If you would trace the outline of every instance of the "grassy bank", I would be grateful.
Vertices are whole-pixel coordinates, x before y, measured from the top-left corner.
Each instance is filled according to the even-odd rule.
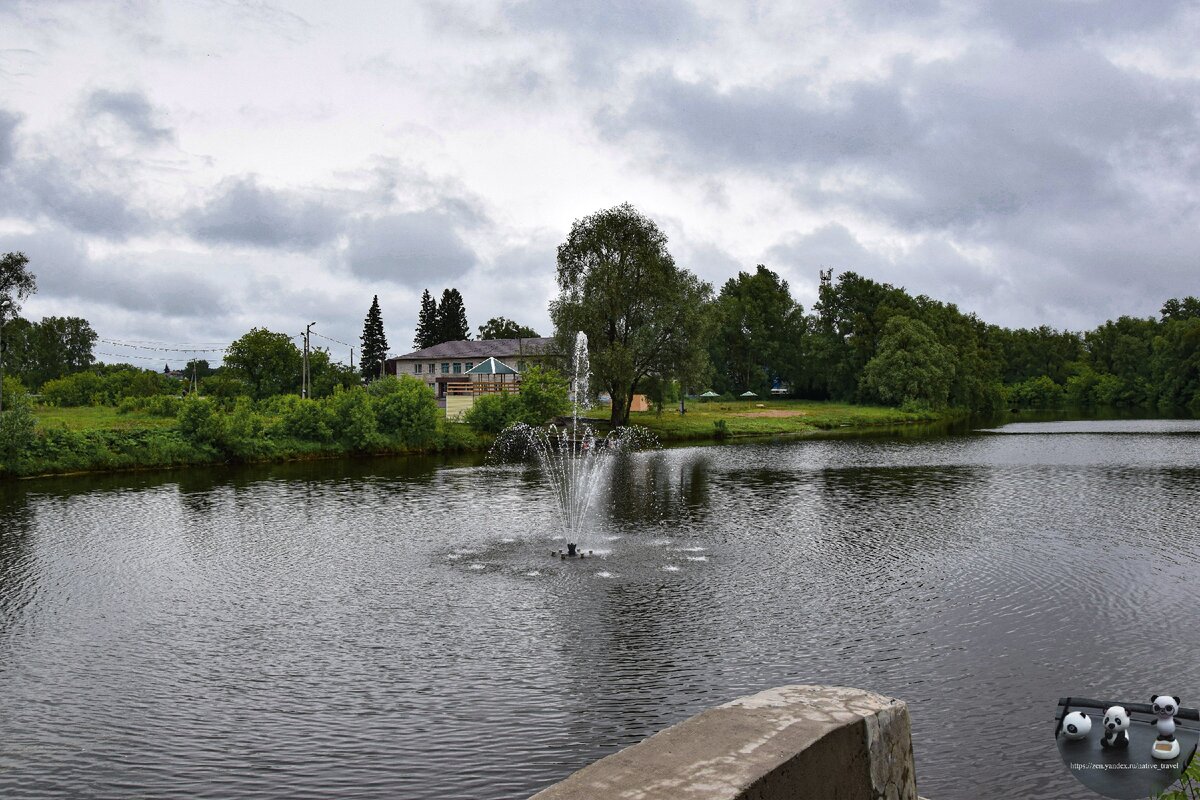
[[[651,411],[631,414],[630,422],[653,430],[661,442],[802,434],[822,430],[900,425],[937,421],[947,418],[947,414],[931,411],[904,411],[898,408],[854,405],[834,402],[783,400],[688,403],[686,414],[681,415],[677,408],[665,409],[661,415]]]
[[[256,415],[254,425],[240,436],[231,435],[203,440],[182,433],[178,418],[137,411],[119,412],[113,407],[41,408],[36,409],[38,434],[20,458],[8,466],[4,474],[13,477],[212,465],[372,456],[483,451],[490,447],[494,437],[476,432],[468,426],[438,418],[435,432],[417,448],[383,429],[367,445],[349,446],[342,441],[315,441],[290,435],[283,419],[267,413]],[[820,430],[842,430],[930,422],[945,418],[944,414],[827,402],[771,400],[760,402],[689,403],[687,414],[681,416],[676,409],[631,414],[630,422],[651,429],[662,442],[717,440],[742,437],[802,434]]]
[[[254,463],[353,457],[480,451],[490,446],[492,437],[475,433],[467,426],[439,419],[435,431],[419,446],[413,446],[400,437],[381,433],[366,446],[350,446],[340,441],[314,441],[288,435],[280,420],[264,415],[257,420],[261,425],[246,436],[204,441],[182,433],[177,419],[143,413],[119,413],[112,407],[53,408],[41,407],[35,411],[38,429],[36,437],[17,459],[0,469],[0,478],[244,463]]]

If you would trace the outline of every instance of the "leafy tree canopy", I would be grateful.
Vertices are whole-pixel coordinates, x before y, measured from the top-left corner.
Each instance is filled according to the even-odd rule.
[[[253,398],[260,399],[280,394],[299,392],[303,358],[301,351],[287,334],[255,328],[232,343],[225,354],[224,361],[228,377],[241,381]]]
[[[946,405],[954,372],[954,354],[951,349],[940,344],[933,330],[924,323],[898,314],[890,318],[884,328],[877,353],[866,365],[861,378],[864,388],[873,396],[887,403],[917,402],[940,408]]]
[[[786,281],[765,266],[759,264],[755,273],[741,272],[724,285],[713,306],[716,326],[711,349],[713,363],[721,366],[715,378],[718,391],[738,393],[749,390],[765,396],[776,379],[790,380],[795,369],[804,325],[801,308],[792,298]]]
[[[667,238],[654,222],[626,203],[594,214],[574,223],[566,241],[558,247],[557,270],[558,296],[550,305],[560,352],[571,352],[578,330],[588,336],[593,376],[597,384],[606,388],[612,399],[611,419],[615,425],[628,422],[630,402],[639,382],[650,375],[671,376],[684,369],[695,369],[695,362],[704,358],[705,305],[711,299],[712,287],[676,264],[667,248]]]
[[[540,335],[530,327],[521,325],[505,317],[501,316],[490,318],[485,325],[479,326],[479,340],[486,340],[526,338],[534,338]]]

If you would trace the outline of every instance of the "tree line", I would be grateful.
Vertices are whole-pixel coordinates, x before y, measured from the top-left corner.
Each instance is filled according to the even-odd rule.
[[[718,291],[675,262],[658,224],[626,203],[576,221],[556,255],[557,296],[550,304],[557,352],[569,358],[577,330],[588,335],[594,386],[610,396],[612,422],[627,423],[632,395],[645,392],[658,400],[711,388],[721,394],[782,392],[804,398],[994,412],[1007,406],[1110,405],[1200,410],[1200,300],[1190,296],[1165,301],[1157,318],[1120,317],[1083,333],[1050,328],[1010,329],[988,323],[947,303],[851,272],[822,271],[817,301],[808,314],[792,296],[787,281],[763,264],[728,279]],[[0,263],[0,347],[11,373],[52,402],[87,404],[112,401],[118,392],[156,391],[150,379],[132,380],[130,366],[95,368],[92,349],[97,337],[84,319],[48,317],[37,323],[15,317],[21,300],[37,287],[23,255],[10,253]],[[260,399],[299,391],[304,354],[289,335],[256,328],[232,343],[219,370],[199,361],[187,364],[203,395]],[[323,397],[381,375],[388,348],[377,296],[364,321],[362,360],[358,373],[332,361],[327,349],[308,349],[312,396]],[[465,303],[458,289],[447,288],[438,303],[426,289],[418,308],[415,348],[469,338]],[[535,330],[497,316],[479,327],[479,339],[536,336]]]
[[[557,254],[558,295],[550,309],[560,353],[570,353],[576,331],[587,333],[594,379],[612,398],[611,421],[626,423],[633,393],[646,392],[662,401],[672,391],[698,391],[710,387],[723,394],[784,392],[798,397],[928,408],[956,407],[976,413],[992,413],[1012,405],[1051,406],[1064,404],[1144,406],[1200,412],[1200,302],[1194,297],[1167,300],[1158,318],[1121,317],[1084,333],[1049,328],[1005,329],[947,303],[850,272],[822,271],[817,302],[809,314],[791,296],[787,282],[764,265],[729,279],[718,292],[673,261],[664,235],[654,222],[626,203],[576,221]]]

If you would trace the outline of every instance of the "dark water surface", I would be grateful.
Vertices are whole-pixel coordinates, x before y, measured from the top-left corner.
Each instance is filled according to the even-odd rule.
[[[801,682],[853,685],[905,698],[913,715],[919,789],[930,798],[1088,797],[1059,762],[1051,732],[1055,701],[1069,694],[1143,701],[1164,690],[1200,704],[1200,520],[1200,422],[1167,420],[1016,424],[988,432],[921,439],[872,438],[687,448],[636,454],[620,465],[586,546],[606,554],[583,563],[553,561],[551,495],[532,469],[419,459],[36,481],[0,486],[0,797],[511,798],[526,796],[593,760],[715,704],[773,685]]]

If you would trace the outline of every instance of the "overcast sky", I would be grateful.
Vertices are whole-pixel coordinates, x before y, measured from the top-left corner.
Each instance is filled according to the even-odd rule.
[[[627,200],[659,222],[678,262],[716,285],[760,262],[783,274],[806,309],[812,307],[820,267],[849,270],[949,301],[998,324],[1085,328],[1121,314],[1153,316],[1166,298],[1200,293],[1200,47],[1199,5],[1143,0],[1043,0],[688,3],[684,0],[327,3],[204,0],[24,3],[0,0],[0,251],[24,250],[41,284],[24,313],[86,316],[104,340],[182,343],[226,343],[255,325],[295,334],[311,321],[326,335],[356,345],[372,295],[379,294],[392,353],[409,351],[421,289],[460,288],[472,328],[499,314],[548,332],[556,247],[576,218]],[[158,355],[101,342],[99,352]]]

